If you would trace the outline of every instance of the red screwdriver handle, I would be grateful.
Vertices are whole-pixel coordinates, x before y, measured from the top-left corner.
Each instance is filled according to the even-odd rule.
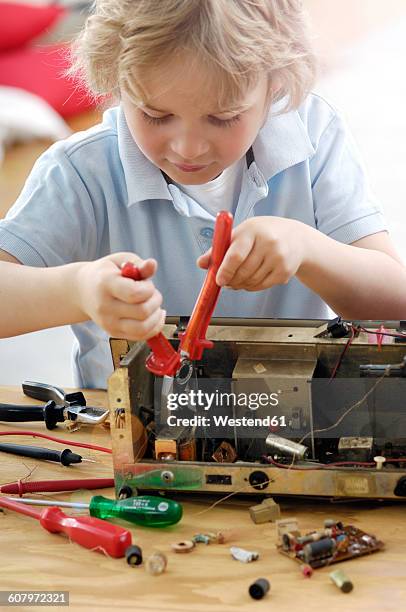
[[[160,333],[147,340],[147,343],[152,350],[146,361],[146,366],[149,371],[158,376],[174,376],[179,369],[181,360],[179,355],[172,346],[163,334]],[[136,281],[142,280],[140,269],[130,262],[126,262],[122,267],[121,272],[122,277],[130,278]]]
[[[126,529],[103,520],[94,517],[86,516],[75,517],[66,515],[60,508],[54,506],[41,511],[40,523],[44,528],[53,533],[65,532],[69,538],[83,547],[107,554],[112,557],[117,558],[124,557],[126,548],[131,545],[132,541],[131,533]]]
[[[65,532],[71,540],[76,542],[83,547],[107,554],[112,557],[117,558],[125,556],[125,551],[132,541],[132,537],[130,531],[121,527],[95,517],[85,516],[76,517],[71,517],[63,513],[61,509],[55,506],[41,510],[29,507],[24,504],[14,500],[4,498],[0,496],[0,506],[37,519],[44,528],[50,532],[55,533]]]
[[[217,214],[213,238],[211,260],[204,283],[200,292],[185,332],[179,334],[180,340],[180,351],[187,354],[190,360],[200,360],[202,356],[204,349],[213,347],[213,343],[205,338],[205,335],[218,299],[221,287],[216,282],[216,278],[217,272],[230,245],[233,220],[233,216],[227,211],[222,211]]]

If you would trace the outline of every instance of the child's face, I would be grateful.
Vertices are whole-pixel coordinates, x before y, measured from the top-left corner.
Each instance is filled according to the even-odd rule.
[[[228,112],[219,112],[216,102],[215,82],[203,67],[189,66],[187,60],[175,59],[167,67],[154,71],[142,84],[147,97],[145,106],[136,106],[123,91],[122,96],[122,103],[128,126],[135,142],[146,157],[168,175],[173,181],[183,184],[202,184],[211,180],[243,156],[255,139],[265,119],[268,110],[267,99],[267,81],[265,77],[261,78],[257,84],[237,105],[243,109],[227,109]]]

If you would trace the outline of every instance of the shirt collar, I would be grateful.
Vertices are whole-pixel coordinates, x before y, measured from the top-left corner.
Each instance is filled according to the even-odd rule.
[[[278,108],[273,108],[253,144],[253,150],[256,164],[267,181],[278,173],[311,157],[315,151],[298,111],[292,111],[278,115]],[[172,194],[160,170],[146,158],[135,143],[129,130],[122,107],[119,107],[117,121],[119,153],[124,172],[128,195],[128,205],[150,199],[162,199],[173,200]]]

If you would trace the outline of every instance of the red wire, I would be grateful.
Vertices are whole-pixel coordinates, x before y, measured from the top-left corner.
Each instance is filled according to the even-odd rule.
[[[24,435],[42,438],[66,445],[79,447],[104,452],[111,454],[112,450],[107,448],[95,445],[87,444],[83,443],[75,442],[71,440],[66,440],[61,438],[57,438],[44,434],[31,431],[6,431],[0,432],[0,436],[7,435]]]
[[[330,377],[330,381],[335,378],[337,372],[341,364],[347,350],[350,346],[355,336],[355,331],[354,326],[351,326],[351,336],[348,340],[342,352],[341,353],[337,362]]]
[[[50,492],[71,491],[81,489],[97,489],[113,487],[114,485],[114,479],[110,478],[96,478],[94,479],[53,480],[39,481],[30,481],[24,482],[21,479],[14,483],[10,483],[0,486],[0,492],[10,494],[19,494],[20,498],[24,493],[31,492]]]

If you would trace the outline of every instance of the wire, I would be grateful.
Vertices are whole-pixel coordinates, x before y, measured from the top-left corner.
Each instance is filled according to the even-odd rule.
[[[400,333],[392,333],[387,331],[373,330],[368,329],[361,326],[351,326],[353,327],[357,330],[359,330],[363,331],[368,334],[393,337],[397,338],[401,338],[405,340],[406,340],[406,334]]]
[[[344,347],[334,368],[329,380],[330,380],[334,379],[345,355],[345,354],[355,338],[356,329],[352,324],[351,329],[351,336],[348,340]]]
[[[108,453],[111,454],[112,450],[104,447],[83,443],[76,442],[69,440],[58,438],[44,434],[31,431],[6,431],[0,432],[0,436],[9,435],[21,435],[37,437],[42,438],[56,442],[62,444],[66,444],[71,446],[75,446]]]

